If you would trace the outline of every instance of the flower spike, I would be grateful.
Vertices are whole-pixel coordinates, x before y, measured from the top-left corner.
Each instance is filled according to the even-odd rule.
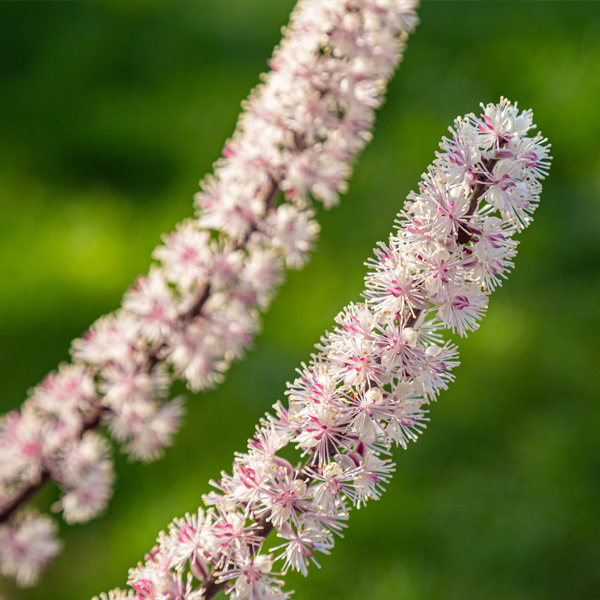
[[[547,140],[540,135],[526,136],[533,127],[531,110],[519,113],[517,106],[502,98],[499,104],[485,106],[482,116],[470,114],[455,121],[451,139],[443,138],[438,155],[423,177],[419,193],[411,193],[388,240],[375,249],[375,258],[370,260],[363,303],[348,305],[338,316],[333,330],[325,335],[308,365],[302,365],[298,378],[288,386],[288,407],[277,401],[272,414],[263,419],[246,452],[236,454],[231,475],[224,473],[220,482],[212,482],[217,491],[207,495],[195,521],[186,514],[184,536],[182,519],[176,519],[145,561],[129,571],[129,583],[139,599],[210,600],[222,589],[234,600],[258,600],[290,597],[279,577],[291,569],[306,575],[312,562],[319,568],[316,553],[330,554],[335,538],[346,525],[350,509],[380,498],[395,468],[389,456],[392,445],[406,447],[409,441],[416,441],[428,421],[427,405],[455,378],[452,371],[458,364],[457,345],[443,339],[444,329],[464,335],[478,328],[487,307],[489,295],[507,274],[516,253],[514,234],[530,223],[549,164]],[[304,460],[295,468],[276,452],[293,443]],[[500,202],[493,191],[501,179],[506,199]],[[182,578],[188,567],[194,581],[184,589]],[[268,546],[266,540],[273,531],[281,544]]]
[[[260,312],[266,310],[284,276],[285,268],[301,268],[307,261],[319,230],[311,199],[331,208],[346,190],[354,159],[370,139],[376,109],[382,104],[388,80],[401,59],[408,35],[417,25],[416,0],[301,0],[291,16],[291,23],[270,62],[271,70],[245,103],[235,131],[195,198],[196,218],[182,221],[154,252],[155,265],[126,292],[120,309],[97,320],[71,347],[73,364],[63,364],[32,390],[26,403],[0,420],[0,536],[9,540],[0,550],[1,572],[16,576],[20,585],[34,584],[38,572],[58,550],[59,544],[47,544],[44,559],[25,561],[27,576],[21,574],[17,541],[27,523],[28,531],[40,531],[40,541],[55,531],[44,524],[33,528],[31,519],[16,516],[17,509],[47,481],[55,481],[64,493],[58,506],[68,523],[87,521],[104,511],[111,496],[114,476],[105,440],[91,431],[106,423],[110,434],[133,460],[151,461],[160,457],[180,426],[184,410],[182,399],[167,400],[172,379],[181,378],[194,393],[221,384],[230,365],[242,357],[260,328]],[[145,582],[138,590],[149,590]]]

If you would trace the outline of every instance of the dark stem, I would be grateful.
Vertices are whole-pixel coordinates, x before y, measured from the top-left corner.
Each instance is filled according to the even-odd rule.
[[[210,284],[206,284],[203,288],[202,292],[196,302],[192,307],[188,313],[184,317],[185,321],[192,321],[195,317],[200,315],[203,307],[209,299],[211,291]]]
[[[0,524],[6,523],[11,516],[19,506],[27,501],[50,480],[50,471],[44,470],[39,481],[26,487],[16,496],[13,499],[0,513]]]
[[[277,198],[280,191],[279,185],[277,183],[272,177],[271,180],[271,186],[265,198],[265,203],[267,211],[272,210],[275,206],[275,202]]]
[[[198,590],[202,590],[202,596],[203,600],[210,600],[218,593],[227,586],[228,581],[218,581],[221,574],[226,573],[228,569],[226,567],[220,570],[214,571],[207,577],[199,587]],[[255,523],[256,523],[258,536],[265,540],[270,534],[273,531],[274,527],[270,520],[268,520],[269,516],[265,516],[256,520]],[[256,554],[256,548],[254,548],[252,554]],[[258,532],[261,528],[263,532]]]
[[[469,219],[474,213],[478,206],[481,197],[490,181],[490,177],[493,173],[495,167],[499,160],[498,158],[492,158],[486,159],[484,158],[481,163],[484,169],[484,177],[482,181],[478,180],[472,191],[469,203],[469,208],[464,218]],[[464,245],[470,241],[473,235],[472,231],[467,223],[461,223],[458,230],[458,234],[456,239],[458,244]],[[504,147],[508,140],[504,139],[499,143],[499,148]]]
[[[209,600],[213,598],[217,594],[227,585],[227,581],[216,582],[221,572],[218,572],[212,572],[204,581],[200,587],[202,591],[202,598],[205,600]]]
[[[112,411],[105,407],[100,407],[96,413],[91,415],[88,419],[83,422],[83,426],[80,435],[81,438],[85,432],[95,429],[102,423],[103,418],[109,415]]]

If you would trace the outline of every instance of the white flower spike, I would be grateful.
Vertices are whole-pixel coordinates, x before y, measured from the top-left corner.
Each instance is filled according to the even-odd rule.
[[[331,553],[335,537],[345,525],[351,508],[379,499],[395,468],[388,456],[391,446],[415,441],[428,420],[426,407],[452,381],[458,355],[456,345],[441,338],[444,329],[464,335],[476,329],[486,309],[488,296],[510,267],[517,250],[513,235],[530,223],[549,164],[548,143],[541,135],[526,137],[533,125],[531,111],[522,112],[504,98],[498,105],[487,105],[479,118],[472,114],[456,120],[451,139],[444,138],[436,159],[423,178],[419,194],[412,193],[398,217],[398,226],[386,244],[380,244],[369,263],[364,304],[350,304],[338,315],[334,329],[324,337],[308,365],[303,365],[288,391],[289,407],[276,402],[273,414],[263,419],[245,453],[236,454],[231,475],[225,474],[219,482],[212,482],[217,491],[203,497],[208,510],[195,520],[186,515],[186,533],[182,536],[183,520],[176,519],[144,562],[129,571],[129,584],[140,600],[209,600],[223,589],[234,600],[261,600],[289,597],[279,576],[291,569],[307,575],[311,562],[318,566],[316,553]],[[517,192],[518,202],[498,204],[490,191],[501,177],[507,190],[527,190],[527,196]],[[305,460],[295,468],[276,453],[292,442]],[[282,542],[272,548],[264,542],[273,531]],[[189,564],[191,576],[184,590],[181,579]]]
[[[291,23],[270,62],[271,70],[246,101],[234,134],[195,198],[198,218],[182,221],[154,252],[156,264],[126,292],[121,309],[96,321],[72,346],[73,365],[62,365],[32,391],[26,403],[0,420],[0,532],[14,540],[24,526],[16,511],[46,481],[56,481],[64,495],[60,504],[67,522],[83,522],[104,511],[112,493],[112,463],[98,437],[85,433],[104,424],[131,459],[147,461],[158,459],[180,426],[183,410],[181,399],[166,401],[171,380],[182,377],[194,393],[219,385],[232,362],[242,357],[260,327],[260,311],[265,311],[283,278],[285,268],[301,268],[307,261],[319,230],[310,198],[331,207],[346,190],[355,157],[370,139],[376,110],[383,102],[387,83],[402,57],[406,40],[417,24],[416,0],[301,0],[292,14]],[[27,576],[16,566],[19,555],[8,550],[0,554],[2,573],[16,575],[21,586],[32,583],[47,560],[32,561],[23,555]],[[40,531],[40,544],[51,529]],[[94,445],[96,453],[83,451]]]

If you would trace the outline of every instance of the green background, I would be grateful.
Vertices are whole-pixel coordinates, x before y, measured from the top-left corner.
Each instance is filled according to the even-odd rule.
[[[600,4],[583,2],[424,2],[420,14],[422,20],[378,118],[374,140],[362,156],[341,207],[318,213],[323,227],[317,253],[304,271],[292,273],[264,320],[264,332],[245,361],[236,365],[218,391],[189,398],[185,425],[163,460],[146,467],[117,458],[118,484],[107,514],[86,525],[60,528],[67,545],[36,589],[19,591],[3,580],[0,589],[3,600],[83,599],[126,582],[127,569],[141,559],[171,518],[196,509],[209,479],[230,466],[234,450],[242,450],[259,417],[282,395],[287,382],[341,307],[360,296],[366,260],[376,242],[388,236],[396,212],[432,158],[440,139],[454,118],[503,95],[535,110],[535,120],[553,145],[554,162],[534,225],[524,233],[515,272],[494,296],[482,329],[460,343],[462,363],[456,381],[431,410],[432,421],[419,443],[396,453],[397,472],[382,500],[353,513],[344,539],[307,579],[291,574],[286,581],[298,598],[444,600],[596,599],[600,597],[600,384]],[[27,389],[68,356],[68,346],[96,317],[119,306],[121,294],[138,273],[145,272],[160,234],[191,213],[192,195],[234,128],[241,101],[256,84],[293,4],[290,0],[198,2],[0,3],[0,409],[18,407]],[[57,489],[48,489],[38,500],[45,507],[57,499]]]

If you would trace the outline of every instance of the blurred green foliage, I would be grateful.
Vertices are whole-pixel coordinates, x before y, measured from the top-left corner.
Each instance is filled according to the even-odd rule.
[[[246,360],[235,366],[219,390],[190,399],[186,424],[164,459],[147,467],[117,459],[118,485],[107,515],[87,525],[61,528],[67,546],[35,590],[18,591],[2,580],[0,594],[5,600],[80,599],[125,583],[127,568],[139,561],[171,518],[196,509],[208,480],[230,465],[234,450],[242,450],[259,417],[283,392],[294,371],[344,304],[359,298],[367,259],[375,242],[386,237],[402,201],[433,157],[438,141],[455,117],[503,95],[535,110],[535,120],[553,144],[554,162],[533,227],[525,232],[515,274],[493,297],[481,331],[460,342],[462,363],[455,383],[432,409],[429,429],[407,453],[396,451],[397,473],[382,501],[354,513],[344,538],[308,579],[290,575],[287,586],[297,589],[297,598],[439,600],[595,599],[600,597],[600,341],[600,4],[592,2],[424,2],[420,12],[422,21],[378,119],[374,141],[362,157],[342,206],[319,215],[323,228],[318,251],[305,271],[292,273],[264,321],[264,331]],[[191,197],[234,127],[240,101],[256,83],[293,3],[289,0],[200,2],[0,3],[0,401],[3,412],[19,405],[27,389],[68,356],[68,343],[100,315],[119,306],[121,294],[138,273],[145,272],[160,234],[191,213]],[[37,501],[46,508],[57,498],[56,489],[47,489]]]

